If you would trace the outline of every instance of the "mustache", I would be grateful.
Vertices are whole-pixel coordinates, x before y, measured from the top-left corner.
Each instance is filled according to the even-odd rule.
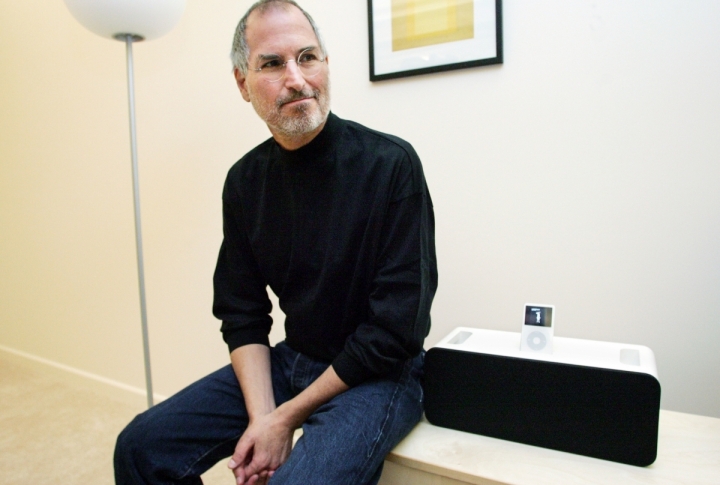
[[[276,106],[279,108],[288,103],[298,100],[312,98],[317,99],[319,95],[319,91],[310,89],[306,90],[305,89],[300,91],[294,91],[287,95],[276,100]]]

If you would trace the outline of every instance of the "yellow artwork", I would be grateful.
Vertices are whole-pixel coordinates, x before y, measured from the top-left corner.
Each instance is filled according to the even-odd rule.
[[[474,38],[474,0],[392,0],[392,50],[396,51]]]

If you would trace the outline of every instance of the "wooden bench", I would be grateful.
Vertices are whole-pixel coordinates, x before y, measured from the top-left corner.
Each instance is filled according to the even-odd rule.
[[[720,484],[720,419],[660,410],[658,457],[654,464],[643,468],[530,446],[438,427],[423,421],[387,456],[384,469],[379,485],[464,485],[469,483],[478,485],[501,484],[525,485],[640,484]]]

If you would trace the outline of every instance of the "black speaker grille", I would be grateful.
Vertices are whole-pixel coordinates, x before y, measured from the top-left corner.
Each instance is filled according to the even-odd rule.
[[[660,384],[654,377],[647,374],[524,359],[438,348],[428,350],[425,362],[425,413],[429,422],[436,425],[541,447],[639,466],[648,466],[656,459],[660,397]]]

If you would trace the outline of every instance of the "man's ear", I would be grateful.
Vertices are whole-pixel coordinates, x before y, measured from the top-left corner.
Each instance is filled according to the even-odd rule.
[[[236,80],[236,83],[239,89],[244,100],[248,102],[251,101],[247,90],[246,81],[247,80],[246,76],[242,74],[238,68],[234,68],[233,72]]]

